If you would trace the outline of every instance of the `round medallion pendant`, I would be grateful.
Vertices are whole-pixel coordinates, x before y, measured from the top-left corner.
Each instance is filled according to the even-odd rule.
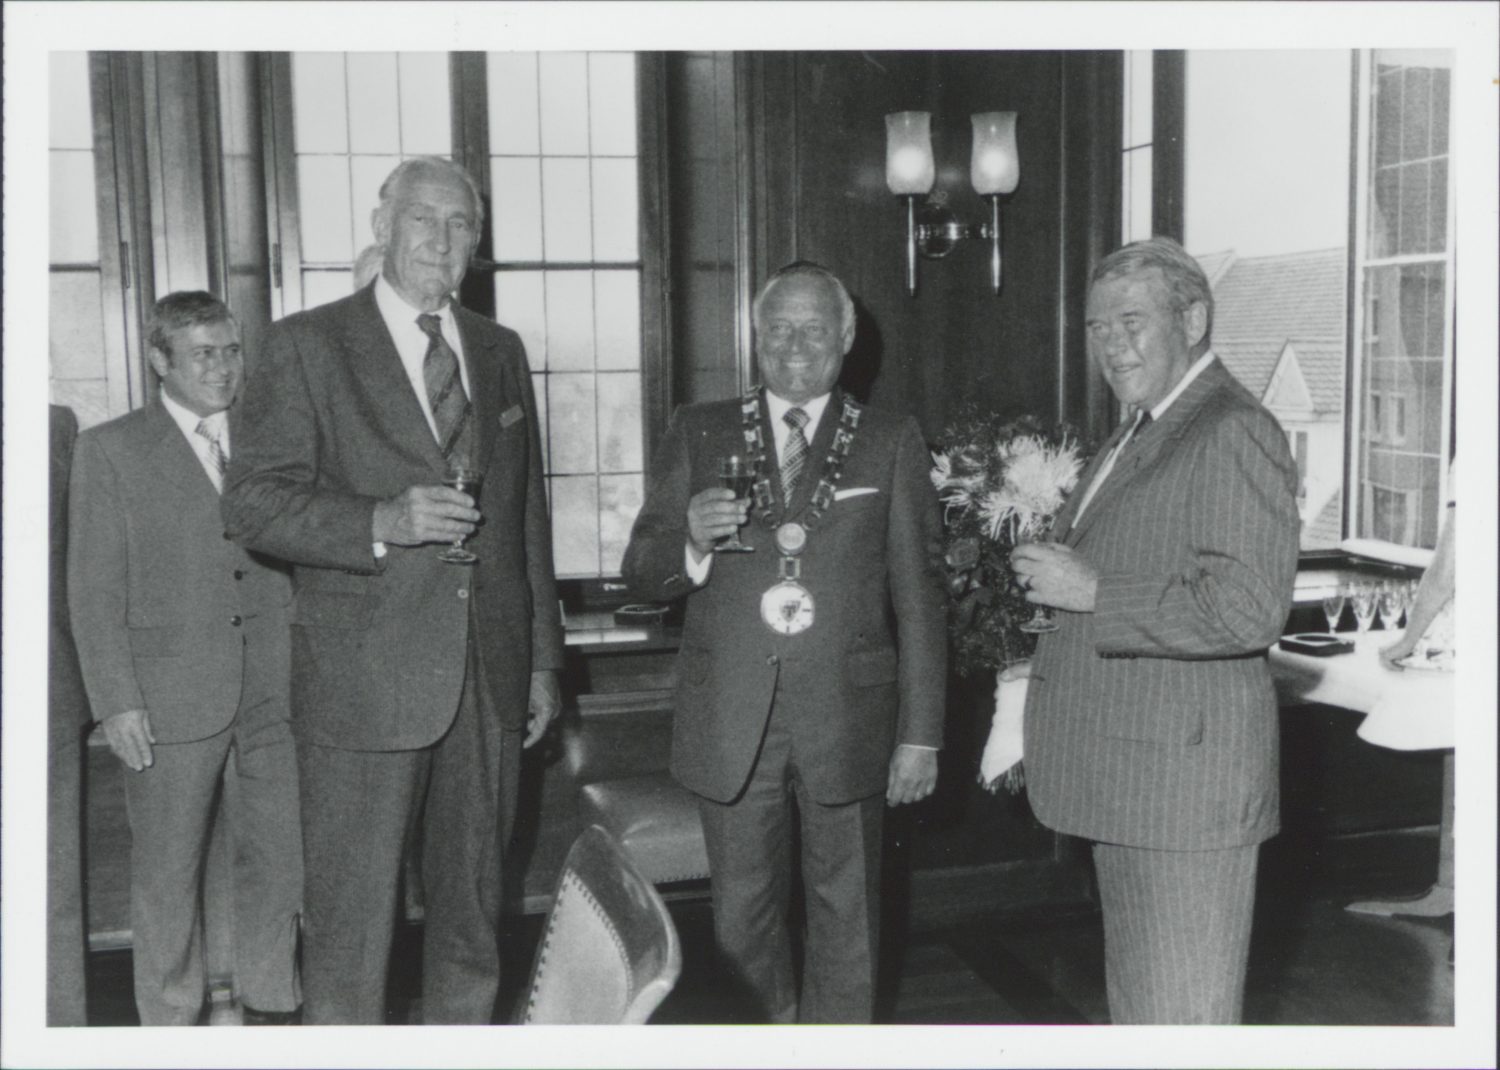
[[[807,528],[796,522],[786,522],[777,528],[775,534],[775,541],[778,548],[784,555],[793,556],[799,555],[806,545],[808,538]]]
[[[811,593],[799,583],[783,581],[774,585],[763,594],[761,601],[761,612],[764,623],[773,631],[782,635],[796,635],[812,627],[815,615],[815,605]]]

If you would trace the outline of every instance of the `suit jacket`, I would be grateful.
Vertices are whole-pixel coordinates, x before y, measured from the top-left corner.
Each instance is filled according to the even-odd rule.
[[[69,617],[67,571],[68,519],[68,494],[74,447],[78,432],[78,423],[72,409],[52,404],[49,408],[49,589],[48,700],[53,746],[67,740],[76,753],[80,740],[82,727],[90,720]]]
[[[228,542],[219,516],[219,494],[178,425],[158,402],[81,433],[75,449],[69,504],[68,593],[74,635],[92,712],[98,720],[132,709],[147,709],[157,743],[187,742],[212,736],[229,725],[239,705],[244,661],[243,625],[254,617],[270,617],[272,642],[256,649],[285,664],[284,620],[291,593],[285,573]]]
[[[1215,359],[1121,457],[1076,526],[1071,523],[1081,492],[1065,508],[1055,529],[1100,573],[1094,613],[1056,613],[1061,629],[1039,638],[1027,699],[1024,741],[1028,791],[1037,818],[1055,830],[1117,844],[1165,849],[1209,849],[1258,843],[1279,829],[1277,704],[1264,652],[1281,633],[1291,602],[1298,550],[1295,466],[1276,420]],[[1083,473],[1078,487],[1088,486],[1113,440]]]
[[[373,284],[347,298],[274,323],[232,422],[236,437],[223,503],[225,524],[235,539],[293,563],[292,674],[295,731],[306,741],[354,750],[415,749],[437,741],[456,715],[470,643],[481,658],[486,701],[508,728],[525,724],[531,671],[562,667],[562,641],[534,398],[523,346],[517,334],[463,308],[455,307],[472,397],[477,461],[485,476],[478,504],[485,520],[466,544],[480,559],[472,567],[442,563],[436,545],[389,546],[383,559],[372,555],[374,505],[414,485],[441,483],[446,466],[373,297]]]
[[[713,800],[731,801],[747,781],[775,696],[793,726],[795,751],[813,797],[824,804],[845,802],[884,791],[891,754],[897,742],[940,746],[946,681],[946,626],[938,502],[929,478],[930,458],[915,420],[865,408],[838,489],[874,489],[833,503],[817,523],[801,556],[801,581],[816,599],[813,627],[793,637],[776,634],[761,620],[760,596],[778,580],[779,556],[771,530],[752,518],[740,535],[755,553],[716,555],[707,583],[696,590],[685,574],[686,512],[691,495],[717,483],[718,459],[744,449],[738,399],[684,407],[676,412],[654,463],[644,506],[636,521],[622,570],[634,594],[651,599],[688,599],[678,664],[671,769],[683,786]],[[801,479],[789,508],[773,473],[774,521],[805,518],[839,420],[842,402],[836,390],[818,426]],[[764,442],[773,442],[763,393],[759,405]]]

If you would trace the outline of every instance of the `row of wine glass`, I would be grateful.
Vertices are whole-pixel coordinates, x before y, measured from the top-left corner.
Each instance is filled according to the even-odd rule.
[[[1321,600],[1330,633],[1336,632],[1347,605],[1352,611],[1358,633],[1362,634],[1369,631],[1377,614],[1384,629],[1388,631],[1394,630],[1405,615],[1415,594],[1417,581],[1385,580],[1341,583]]]

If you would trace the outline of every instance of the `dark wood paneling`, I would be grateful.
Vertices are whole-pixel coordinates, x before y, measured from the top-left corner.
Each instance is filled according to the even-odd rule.
[[[1152,234],[1172,237],[1181,243],[1184,239],[1185,117],[1185,52],[1178,50],[1157,50],[1153,57],[1152,174]]]

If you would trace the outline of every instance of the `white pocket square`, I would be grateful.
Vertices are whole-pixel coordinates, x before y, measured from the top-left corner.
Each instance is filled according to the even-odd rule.
[[[835,491],[834,500],[836,502],[851,498],[878,493],[879,488],[873,487],[853,487]]]

